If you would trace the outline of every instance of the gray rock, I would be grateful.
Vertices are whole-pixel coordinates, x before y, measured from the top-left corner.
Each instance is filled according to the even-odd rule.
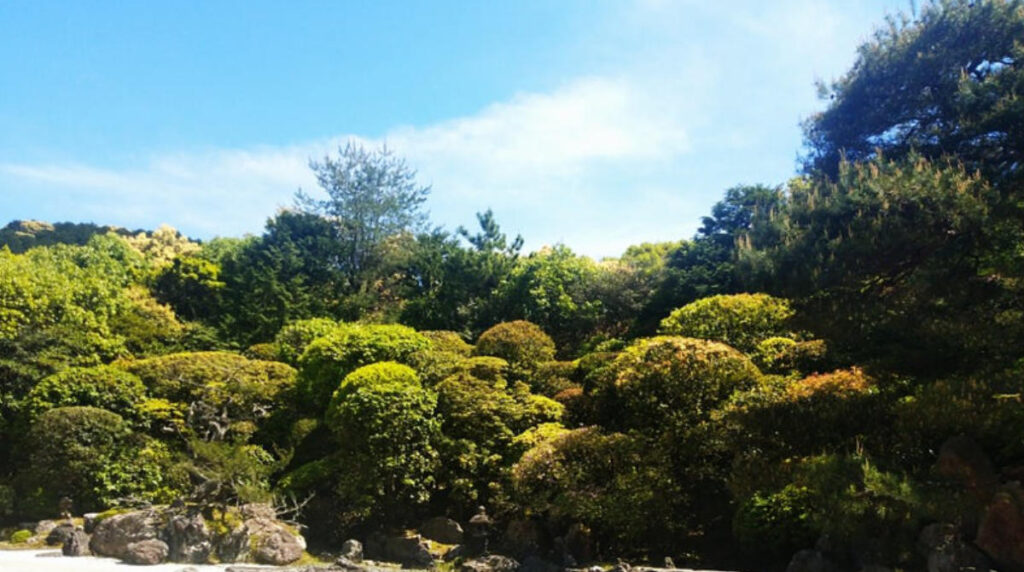
[[[121,559],[126,559],[129,544],[155,539],[159,536],[160,519],[155,511],[150,509],[110,516],[97,524],[90,540],[89,547],[93,554]]]
[[[423,537],[444,544],[454,545],[463,543],[463,530],[459,523],[449,518],[443,517],[434,517],[424,522],[418,530]]]
[[[429,552],[427,544],[419,534],[411,537],[398,536],[386,538],[384,545],[385,560],[398,563],[407,568],[433,568],[435,564],[434,556]]]
[[[281,565],[289,564],[300,558],[305,547],[305,540],[276,519],[274,509],[268,505],[253,504],[240,506],[240,512],[244,519],[243,523],[222,538],[215,549],[221,562],[246,562],[252,557],[262,563]]]
[[[32,529],[35,536],[44,538],[59,524],[53,520],[43,520],[38,522],[33,526],[25,526],[22,528]]]
[[[363,572],[367,570],[365,567],[345,556],[340,556],[333,564],[331,568],[334,569],[350,572]]]
[[[46,544],[50,546],[63,546],[67,539],[71,537],[75,530],[75,526],[73,524],[65,523],[56,526],[50,530],[45,539]]]
[[[169,560],[176,562],[182,562],[200,564],[207,562],[212,551],[212,540],[211,535],[201,514],[196,512],[188,514],[176,514],[170,518],[165,529],[164,537],[170,547]]]
[[[278,529],[259,539],[254,551],[254,558],[258,563],[279,566],[289,564],[298,560],[302,557],[304,547],[293,534],[279,527]]]
[[[164,542],[157,539],[149,539],[128,544],[126,548],[126,554],[124,560],[130,564],[141,565],[153,565],[162,563],[166,560],[169,552],[169,546]]]
[[[928,572],[958,572],[962,570],[981,570],[986,571],[990,569],[990,563],[983,553],[961,539],[956,527],[951,524],[935,523],[924,527],[918,537],[918,548],[926,558]]]
[[[480,557],[463,562],[459,568],[459,572],[516,572],[520,566],[518,562],[508,557],[497,555],[489,555]]]
[[[362,561],[364,557],[363,544],[357,540],[353,539],[349,539],[342,544],[340,556],[352,562],[358,563]]]
[[[85,556],[89,555],[89,536],[81,529],[75,529],[69,537],[67,538],[62,546],[62,552],[64,556],[74,557]]]
[[[91,534],[95,528],[97,519],[100,513],[87,513],[83,515],[83,526],[84,530],[87,534]]]

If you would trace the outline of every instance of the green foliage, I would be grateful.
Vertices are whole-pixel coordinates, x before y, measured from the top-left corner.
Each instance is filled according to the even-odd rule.
[[[492,211],[476,214],[481,231],[473,235],[461,226],[454,235],[440,230],[418,235],[404,270],[407,302],[401,312],[401,322],[422,329],[443,329],[456,331],[467,338],[473,337],[495,321],[493,317],[494,291],[510,274],[517,264],[523,240],[520,236],[510,241],[501,231]]]
[[[512,477],[518,499],[526,510],[564,524],[580,522],[592,529],[597,537],[621,553],[626,553],[640,544],[650,546],[667,541],[674,533],[669,506],[664,495],[668,495],[671,487],[663,467],[659,466],[656,456],[648,454],[641,442],[619,433],[605,434],[593,426],[569,431],[557,431],[539,442],[522,456],[512,469]]]
[[[326,156],[322,161],[310,163],[320,188],[328,195],[326,199],[316,199],[301,191],[297,194],[297,205],[304,213],[321,216],[335,228],[335,237],[339,244],[340,257],[337,261],[348,280],[350,289],[357,291],[362,289],[360,282],[380,257],[379,247],[391,236],[408,231],[415,231],[426,223],[426,215],[421,209],[431,189],[416,184],[414,171],[385,147],[369,151],[351,142],[339,150],[337,159]]]
[[[174,422],[174,402],[189,403],[187,431],[208,440],[225,440],[232,430],[240,428],[242,422],[259,423],[275,415],[289,416],[296,377],[296,371],[285,363],[253,360],[229,352],[193,352],[173,354],[125,363],[121,366],[138,376],[155,398],[167,400],[168,404],[151,411],[155,414],[167,413],[166,420]]]
[[[793,381],[775,380],[734,396],[725,409],[725,418],[732,432],[731,445],[735,454],[752,462],[754,457],[770,464],[788,457],[809,455],[821,452],[842,452],[854,450],[862,442],[877,444],[887,438],[891,422],[883,396],[879,395],[875,381],[857,368],[816,375]]]
[[[1002,360],[1015,353],[1020,332],[1010,315],[1017,304],[1009,297],[1016,287],[997,272],[991,250],[986,245],[1005,229],[990,223],[990,187],[983,179],[962,169],[911,158],[902,163],[882,159],[866,164],[843,164],[835,181],[797,180],[790,185],[790,203],[783,222],[787,232],[781,242],[768,249],[745,251],[769,267],[777,288],[800,302],[799,319],[808,329],[857,362],[880,362],[885,367],[929,375],[977,364],[981,355]]]
[[[138,377],[121,369],[110,366],[95,366],[84,368],[80,367],[68,368],[45,378],[31,390],[24,403],[24,410],[29,419],[34,419],[46,411],[57,407],[80,406],[89,406],[108,410],[130,420],[139,420],[140,414],[139,407],[145,398],[145,387]]]
[[[538,325],[522,320],[498,324],[481,334],[474,349],[474,354],[478,356],[492,356],[502,358],[509,363],[511,375],[517,379],[528,378],[540,364],[553,360],[555,352],[555,343]]]
[[[169,266],[164,266],[156,277],[154,285],[155,294],[160,301],[171,305],[179,315],[190,320],[198,320],[210,317],[218,309],[220,292],[227,285],[220,279],[221,269],[220,265],[199,255],[186,255],[175,257]]]
[[[1020,38],[1024,37],[1024,13],[1019,2],[999,0],[978,1],[950,0],[924,4],[917,18],[893,17],[859,48],[857,60],[848,73],[820,91],[828,109],[811,117],[804,125],[807,148],[806,168],[835,174],[841,159],[864,162],[880,154],[898,159],[913,151],[932,159],[954,155],[972,171],[979,169],[994,179],[1018,179],[1024,139],[1018,127],[1021,114],[1020,90],[1024,77],[1020,62],[1023,55]]]
[[[99,474],[115,461],[117,453],[124,448],[131,433],[129,427],[118,414],[92,407],[61,407],[46,411],[35,420],[26,439],[27,465],[19,475],[19,487],[24,508],[30,514],[46,516],[56,509],[58,499],[65,495],[74,499],[78,508],[86,512],[103,508],[103,482]]]
[[[300,373],[298,389],[307,406],[321,411],[345,376],[362,366],[384,361],[408,362],[412,353],[430,348],[430,341],[409,327],[397,325],[347,325],[311,342],[300,359]]]
[[[446,488],[449,501],[467,512],[482,502],[498,510],[508,506],[508,470],[524,449],[513,446],[516,436],[538,425],[560,421],[564,408],[559,404],[543,397],[531,394],[526,384],[516,383],[510,389],[503,380],[481,379],[468,372],[450,377],[437,385],[438,401],[437,411],[442,420],[443,439],[440,447],[442,455],[442,485]]]
[[[473,347],[469,344],[456,332],[440,330],[422,331],[421,334],[430,341],[433,350],[442,352],[446,352],[468,357],[472,352]]]
[[[298,360],[312,342],[346,326],[328,318],[311,318],[288,323],[275,335],[275,343],[279,350],[281,361],[294,366],[298,364]]]
[[[612,399],[617,405],[616,417],[607,421],[623,428],[633,428],[657,434],[667,431],[682,430],[708,418],[710,414],[735,392],[755,387],[762,375],[750,360],[734,349],[721,343],[689,338],[663,336],[638,340],[618,356],[611,367],[614,383],[605,399]]]
[[[540,394],[551,397],[575,385],[572,380],[576,373],[576,366],[575,362],[554,361],[540,365],[533,376],[529,380],[532,390]]]
[[[349,374],[335,393],[327,413],[327,424],[337,439],[343,460],[336,491],[357,515],[372,509],[372,514],[389,522],[399,522],[410,517],[410,510],[427,501],[434,487],[438,456],[435,446],[439,424],[435,414],[437,395],[421,387],[414,371],[402,364],[384,362],[362,367]]]
[[[9,541],[13,544],[24,544],[33,536],[33,532],[29,530],[25,529],[21,529],[14,532],[10,535]]]
[[[787,335],[787,322],[794,314],[787,301],[764,294],[736,294],[715,296],[699,300],[673,311],[661,324],[660,333],[710,340],[725,343],[745,353],[753,353],[762,340]]]
[[[595,294],[599,273],[597,264],[589,258],[576,255],[565,245],[558,245],[553,248],[545,248],[520,261],[499,287],[495,297],[496,309],[502,317],[517,317],[536,324],[551,334],[564,349],[575,348],[591,335],[600,323],[603,311],[601,299]],[[512,363],[515,368],[514,361],[502,355]]]
[[[197,502],[241,504],[255,502],[270,502],[274,498],[271,489],[270,476],[280,468],[280,463],[262,447],[238,439],[229,441],[207,441],[192,438],[189,442],[189,461],[183,468],[200,484],[192,490],[192,496]]]
[[[765,561],[783,562],[788,559],[797,551],[814,545],[817,537],[809,522],[813,508],[811,504],[813,495],[806,487],[789,484],[777,492],[767,493],[756,493],[746,499],[734,515],[733,526],[737,539],[747,552],[757,556]]]

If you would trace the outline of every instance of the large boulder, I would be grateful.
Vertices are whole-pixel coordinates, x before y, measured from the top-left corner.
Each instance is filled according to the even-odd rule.
[[[153,565],[162,563],[167,559],[169,551],[168,545],[163,541],[156,539],[149,539],[131,543],[126,546],[126,553],[123,559],[130,564],[141,565]]]
[[[160,516],[153,508],[110,516],[96,525],[88,546],[93,554],[121,559],[126,559],[128,555],[128,545],[148,540],[157,539],[160,535],[160,528],[162,524]]]
[[[974,547],[962,540],[955,525],[940,523],[934,523],[925,527],[921,532],[918,538],[918,548],[926,560],[927,572],[958,572],[962,570],[975,570],[988,571],[990,566],[987,558]]]
[[[72,534],[67,538],[62,546],[62,555],[70,557],[76,557],[89,555],[89,537],[84,530],[79,528],[74,530]]]
[[[175,514],[170,517],[164,533],[165,539],[169,547],[169,560],[175,562],[202,564],[207,562],[212,551],[212,538],[203,516],[197,511],[191,511],[186,514]]]
[[[985,510],[980,523],[974,543],[991,557],[1001,572],[1024,572],[1024,493],[1018,484],[1005,485],[995,494]]]
[[[296,536],[289,531],[282,528],[277,529],[255,540],[253,556],[255,561],[259,563],[279,566],[289,564],[298,560],[302,557],[304,546],[298,540]]]
[[[418,531],[423,537],[436,542],[449,545],[460,544],[463,542],[463,530],[459,523],[447,517],[434,517],[424,522],[420,527]]]
[[[216,549],[219,559],[223,562],[247,562],[252,561],[263,564],[286,565],[298,560],[302,555],[306,545],[302,536],[295,532],[288,526],[276,519],[276,514],[273,508],[264,504],[251,504],[240,507],[242,522],[221,538]]]
[[[433,568],[435,564],[435,558],[431,553],[428,545],[419,534],[412,536],[398,536],[388,537],[384,543],[384,559],[391,562],[396,562],[407,568]]]

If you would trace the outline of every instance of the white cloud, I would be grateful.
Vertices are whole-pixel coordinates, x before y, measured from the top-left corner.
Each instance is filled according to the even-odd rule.
[[[434,185],[429,205],[434,222],[450,227],[473,224],[474,214],[492,206],[506,231],[524,233],[528,249],[560,241],[593,256],[616,255],[629,244],[649,240],[672,240],[689,235],[724,189],[740,182],[779,183],[790,175],[799,139],[796,123],[814,104],[812,77],[836,75],[849,67],[857,41],[865,35],[863,9],[816,0],[711,4],[693,1],[641,0],[608,16],[607,29],[594,32],[580,44],[590,60],[589,72],[544,93],[521,93],[468,115],[428,125],[395,127],[378,140],[360,139],[356,133],[291,146],[195,150],[156,156],[130,170],[77,164],[0,164],[0,187],[26,189],[39,195],[39,204],[73,203],[72,214],[39,216],[74,218],[92,217],[96,222],[152,227],[165,222],[196,236],[258,234],[266,218],[291,202],[296,188],[316,189],[308,164],[352,137],[374,146],[385,142],[419,171],[421,182]],[[0,211],[7,199],[0,192]]]

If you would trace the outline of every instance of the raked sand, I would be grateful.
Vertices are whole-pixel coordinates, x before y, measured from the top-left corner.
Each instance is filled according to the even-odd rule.
[[[229,565],[206,565],[168,564],[149,566],[132,566],[111,558],[85,557],[63,557],[59,550],[0,550],[0,572],[139,572],[143,571],[162,572],[178,572],[187,569],[205,572],[222,571]],[[269,571],[275,567],[267,567]]]

